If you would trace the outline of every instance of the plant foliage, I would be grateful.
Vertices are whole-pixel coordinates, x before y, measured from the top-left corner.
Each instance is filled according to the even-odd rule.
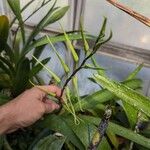
[[[0,106],[17,96],[26,89],[32,87],[32,85],[44,84],[39,77],[38,74],[42,69],[46,70],[53,81],[62,88],[61,95],[57,100],[60,100],[63,95],[64,103],[58,102],[62,106],[59,112],[44,116],[43,120],[40,120],[34,125],[6,136],[0,136],[0,149],[27,150],[39,150],[48,149],[57,150],[61,149],[66,150],[83,150],[96,148],[97,149],[113,150],[116,149],[150,149],[150,131],[149,119],[150,115],[150,102],[149,98],[140,94],[137,89],[141,88],[142,82],[141,80],[136,78],[137,73],[141,70],[142,65],[138,66],[123,82],[114,81],[108,78],[106,73],[106,69],[101,67],[96,61],[94,57],[95,53],[100,49],[102,45],[108,42],[112,36],[112,31],[108,34],[106,34],[107,26],[107,18],[104,18],[99,34],[96,38],[92,36],[85,34],[83,25],[82,24],[79,32],[66,33],[61,26],[63,33],[53,36],[47,35],[37,39],[37,35],[46,27],[62,18],[66,13],[69,8],[68,6],[62,7],[56,7],[57,0],[54,1],[50,0],[47,1],[43,0],[42,5],[33,12],[27,19],[23,20],[22,13],[33,2],[31,1],[21,9],[19,0],[6,0],[15,16],[11,23],[9,23],[7,16],[0,16],[0,91]],[[99,90],[89,95],[80,96],[78,83],[79,81],[78,72],[82,69],[91,69],[95,71],[94,75],[88,79],[100,86]],[[51,55],[40,61],[40,57],[44,49],[47,44],[49,44],[56,55],[64,71],[63,77],[59,77],[55,72],[46,66],[47,62],[51,59]],[[47,13],[39,22],[29,36],[26,35],[25,21],[44,6],[52,1],[52,5]],[[69,63],[67,63],[62,58],[54,44],[54,43],[62,41],[67,44],[66,45],[71,56],[75,67],[72,69]],[[72,40],[78,40],[78,39],[82,40],[84,46],[83,47],[84,58],[82,60],[78,55],[76,49],[72,43]],[[16,20],[18,21],[18,28],[12,37],[12,41],[8,43],[8,38],[11,34],[10,32],[12,27]],[[90,47],[88,43],[89,38],[95,41],[94,46]],[[56,100],[54,93],[47,93],[52,99]],[[27,54],[33,50],[32,58],[28,59]],[[72,80],[72,85],[69,84]]]

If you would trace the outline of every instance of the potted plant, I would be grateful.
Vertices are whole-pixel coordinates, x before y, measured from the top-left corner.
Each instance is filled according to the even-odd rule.
[[[37,84],[41,84],[38,79],[37,73],[42,69],[46,69],[57,85],[61,86],[62,90],[61,95],[57,100],[53,94],[47,93],[51,98],[62,106],[59,112],[44,116],[44,119],[39,121],[32,126],[9,135],[0,138],[1,148],[8,149],[27,149],[31,150],[42,149],[51,149],[55,150],[64,149],[78,149],[82,150],[87,149],[117,149],[126,148],[131,149],[135,147],[137,149],[146,148],[150,148],[150,140],[148,139],[149,135],[145,133],[148,131],[148,122],[150,115],[150,103],[149,98],[142,95],[135,90],[141,88],[141,80],[136,78],[137,73],[140,71],[143,65],[139,65],[126,79],[125,81],[120,82],[109,79],[105,73],[107,71],[96,63],[94,56],[97,50],[104,44],[110,40],[112,36],[112,31],[108,36],[105,34],[106,30],[107,20],[105,17],[98,36],[96,38],[85,34],[82,24],[79,32],[75,33],[66,33],[62,26],[63,33],[52,37],[50,36],[45,36],[37,40],[33,38],[47,25],[54,22],[63,17],[68,8],[69,7],[55,8],[55,2],[48,13],[31,33],[28,39],[24,34],[24,21],[22,20],[19,0],[8,0],[9,5],[18,21],[20,30],[16,29],[18,31],[14,37],[14,44],[8,44],[7,39],[10,28],[7,17],[5,16],[1,16],[0,20],[3,20],[4,25],[0,25],[0,30],[1,54],[0,59],[1,73],[0,82],[1,92],[5,92],[5,95],[1,94],[0,101],[1,104],[6,102],[11,98],[16,96],[26,89]],[[102,87],[97,92],[87,95],[81,97],[79,94],[78,79],[77,73],[82,69],[91,69],[96,71],[89,80]],[[45,65],[49,61],[50,57],[47,58],[41,61],[39,58],[45,44],[50,44],[61,64],[64,71],[64,75],[62,79]],[[60,41],[65,41],[66,45],[75,65],[73,71],[70,67],[61,57],[58,52],[53,43]],[[79,63],[79,57],[71,41],[72,40],[81,39],[83,43],[84,57]],[[89,47],[87,39],[92,37],[95,41],[94,47],[90,48]],[[30,50],[34,50],[31,60],[26,55]],[[59,100],[64,93],[64,103],[62,103]],[[21,41],[18,42],[19,37],[21,33]],[[88,59],[90,63],[87,62]]]

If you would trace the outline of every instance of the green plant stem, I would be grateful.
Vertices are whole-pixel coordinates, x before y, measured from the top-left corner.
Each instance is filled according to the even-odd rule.
[[[88,59],[91,58],[96,52],[95,47],[94,45],[93,51],[85,58],[77,69],[75,69],[68,79],[66,81],[63,86],[63,88],[62,88],[60,97],[62,97],[63,94],[66,87],[70,81],[73,77],[74,76],[75,76],[78,71],[80,71]]]

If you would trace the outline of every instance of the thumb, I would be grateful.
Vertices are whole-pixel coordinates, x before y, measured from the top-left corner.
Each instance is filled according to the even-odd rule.
[[[60,107],[58,104],[48,99],[47,98],[44,102],[45,108],[45,113],[50,113],[57,109],[61,108]]]

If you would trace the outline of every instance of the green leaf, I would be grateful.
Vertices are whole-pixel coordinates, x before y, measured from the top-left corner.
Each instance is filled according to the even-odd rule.
[[[33,42],[32,44],[28,45],[27,46],[25,49],[25,51],[23,55],[23,56],[33,49],[33,48],[44,45],[49,43],[49,42],[46,36],[43,37]],[[55,36],[51,37],[53,36],[49,36],[49,38],[53,44],[54,43],[61,42],[66,40],[64,35],[59,35]],[[77,40],[82,38],[80,33],[70,33],[72,34],[68,33],[70,34],[65,33],[67,34],[69,39],[72,40]],[[94,39],[94,37],[89,35],[86,35],[86,38],[89,39]]]
[[[47,70],[48,74],[49,73],[59,84],[61,80],[60,79],[50,68],[48,68],[39,61],[36,57],[32,55],[33,58],[46,70]]]
[[[58,9],[58,7],[56,8],[54,8],[56,4],[57,0],[55,0],[51,8],[50,9],[47,13],[37,25],[33,31],[32,32],[28,39],[23,51],[24,52],[26,48],[27,45],[28,47],[28,45],[35,37],[44,27],[47,27],[45,26],[49,24],[48,23],[51,17],[52,12]]]
[[[40,46],[36,47],[33,53],[33,57],[34,56],[38,59],[41,55],[46,45],[47,44]],[[32,59],[32,66],[34,66],[36,62],[36,60],[34,59]]]
[[[70,73],[68,72],[70,71],[68,66],[66,65],[68,64],[65,64],[64,60],[63,60],[55,48],[51,41],[49,37],[47,35],[47,38],[53,50],[56,54],[63,68],[66,73]]]
[[[22,13],[26,8],[29,8],[27,7],[35,1],[36,0],[30,0],[21,10]],[[15,16],[14,18],[10,24],[10,29],[12,26],[15,22],[17,18]]]
[[[94,50],[98,50],[100,46],[106,43],[111,39],[113,34],[111,30],[109,35],[108,38],[101,40],[97,42],[95,47]]]
[[[105,36],[107,22],[107,18],[105,16],[104,19],[100,32],[98,36],[96,44],[97,43]]]
[[[145,147],[150,148],[150,139],[143,136],[134,132],[134,131],[128,129],[114,123],[110,122],[109,121],[108,128],[108,129],[112,131],[115,134],[130,140]],[[99,123],[101,119],[99,118],[89,116],[81,115],[79,117],[88,123],[95,124],[95,125],[99,125]]]
[[[50,135],[42,139],[34,146],[33,150],[47,150],[45,149],[54,150],[61,150],[63,145],[65,141],[65,137],[58,137],[54,135]]]
[[[2,149],[4,142],[4,136],[1,136],[0,134],[0,150],[2,150]]]
[[[107,90],[105,89],[101,89],[103,90],[100,90],[92,94],[85,97],[81,100],[81,106],[83,110],[85,109],[89,109],[95,107],[97,104],[102,103],[115,99],[117,99],[117,97],[113,94]],[[123,82],[123,84],[133,89],[137,89],[137,88],[141,87],[141,82],[142,84],[141,80],[137,79],[132,79],[134,80],[131,80]],[[80,104],[76,103],[74,106],[75,111],[79,111],[80,110],[78,106]]]
[[[0,69],[4,71],[4,72],[10,76],[11,76],[11,72],[7,66],[0,60]]]
[[[89,138],[88,127],[90,130],[90,137],[92,137],[96,131],[97,129],[97,127],[96,126],[92,124],[88,124],[87,122],[81,121],[80,124],[76,125],[74,122],[74,118],[71,116],[68,115],[64,117],[65,121],[70,127],[73,131],[83,144],[85,148],[86,149],[87,149],[90,143],[89,142]]]
[[[16,38],[13,40],[15,40],[13,45],[14,53],[14,59],[15,57],[14,61],[17,65],[18,62],[19,57],[20,59],[20,53],[21,39],[22,39],[21,36],[22,38],[21,34],[20,29],[16,34],[14,38]]]
[[[92,65],[88,64],[87,64],[83,66],[84,69],[88,69],[97,70],[105,70],[105,69],[98,67],[93,67]]]
[[[30,72],[30,78],[34,76],[40,72],[43,68],[43,67],[40,63],[38,64],[33,67],[32,68]],[[47,58],[41,61],[42,64],[45,65],[49,62],[50,58],[50,57]]]
[[[144,113],[148,116],[150,117],[150,100],[149,98],[142,95],[138,93],[132,89],[120,83],[118,83],[109,79],[105,77],[103,77],[99,75],[95,75],[95,77],[96,81],[104,87],[106,88],[115,95],[124,101],[138,110]]]
[[[98,147],[97,150],[112,150],[112,149],[109,143],[105,137],[104,137]]]
[[[89,52],[89,46],[87,40],[86,42],[86,37],[83,30],[83,25],[81,21],[80,20],[80,25],[81,31],[82,39],[84,46],[84,50],[86,54],[87,52],[88,50]]]
[[[28,58],[26,58],[20,62],[17,68],[15,79],[13,81],[13,86],[12,93],[14,97],[17,96],[24,91],[25,91],[25,90],[27,87],[29,79],[30,66],[30,62]]]
[[[11,79],[9,75],[5,73],[0,73],[0,89],[7,89],[11,87],[12,87]]]
[[[124,110],[125,110],[128,120],[132,129],[134,129],[137,121],[138,120],[137,116],[138,118],[138,110],[134,108],[134,107],[123,101],[122,100]],[[134,79],[141,69],[142,69],[143,65],[144,64],[140,64],[132,73],[130,73],[126,80]]]
[[[61,8],[58,7],[54,8],[56,4],[57,0],[55,0],[54,4],[52,6],[48,12],[39,23],[35,28],[28,39],[26,46],[27,45],[28,45],[38,33],[42,30],[47,26],[50,24],[51,24],[57,21],[63,17],[66,13],[69,7],[70,6],[66,6]]]
[[[10,96],[9,98],[8,96],[1,93],[0,94],[0,105],[2,105],[6,103],[10,100]]]
[[[112,131],[109,129],[108,128],[106,132],[107,136],[111,142],[112,144],[115,148],[117,150],[119,145],[119,142],[116,136],[113,132],[114,131]]]
[[[21,29],[22,37],[24,44],[25,42],[25,36],[24,23],[22,19],[20,5],[20,0],[7,0],[8,3],[11,9],[19,22],[19,25]]]
[[[72,80],[73,81],[73,85],[75,90],[74,90],[76,94],[76,95],[79,105],[80,110],[82,111],[81,103],[81,99],[79,93],[78,79],[76,75],[75,75]]]
[[[7,43],[4,50],[6,53],[6,54],[9,58],[12,63],[14,62],[15,55],[14,55],[13,51]]]
[[[65,40],[67,44],[68,49],[70,49],[72,55],[75,62],[78,62],[79,59],[75,49],[74,48],[73,44],[72,44],[70,39],[69,38],[69,37],[66,33],[61,24],[60,25],[62,29],[64,34]]]
[[[127,78],[127,80],[129,80],[135,78],[138,73],[139,73],[142,68],[143,68],[144,64],[141,64],[130,74],[129,75]]]
[[[3,57],[1,56],[0,55],[0,60],[3,64],[7,65],[9,69],[12,76],[13,76],[15,72],[13,67],[11,63],[9,62],[11,61],[9,61]]]
[[[83,150],[84,150],[84,146],[80,140],[73,131],[71,127],[68,125],[64,119],[64,117],[60,115],[59,116],[57,115],[49,115],[41,122],[41,126],[42,128],[45,127],[60,133],[64,135],[66,137],[66,141],[69,141],[77,147],[78,149]]]
[[[46,24],[46,25],[51,24],[59,20],[65,15],[69,8],[69,6],[65,6],[65,7],[60,8],[54,12],[53,13],[51,16],[51,17],[47,23]]]
[[[0,51],[4,49],[7,42],[8,35],[9,31],[9,21],[7,17],[8,16],[3,15],[1,16],[0,17]]]

